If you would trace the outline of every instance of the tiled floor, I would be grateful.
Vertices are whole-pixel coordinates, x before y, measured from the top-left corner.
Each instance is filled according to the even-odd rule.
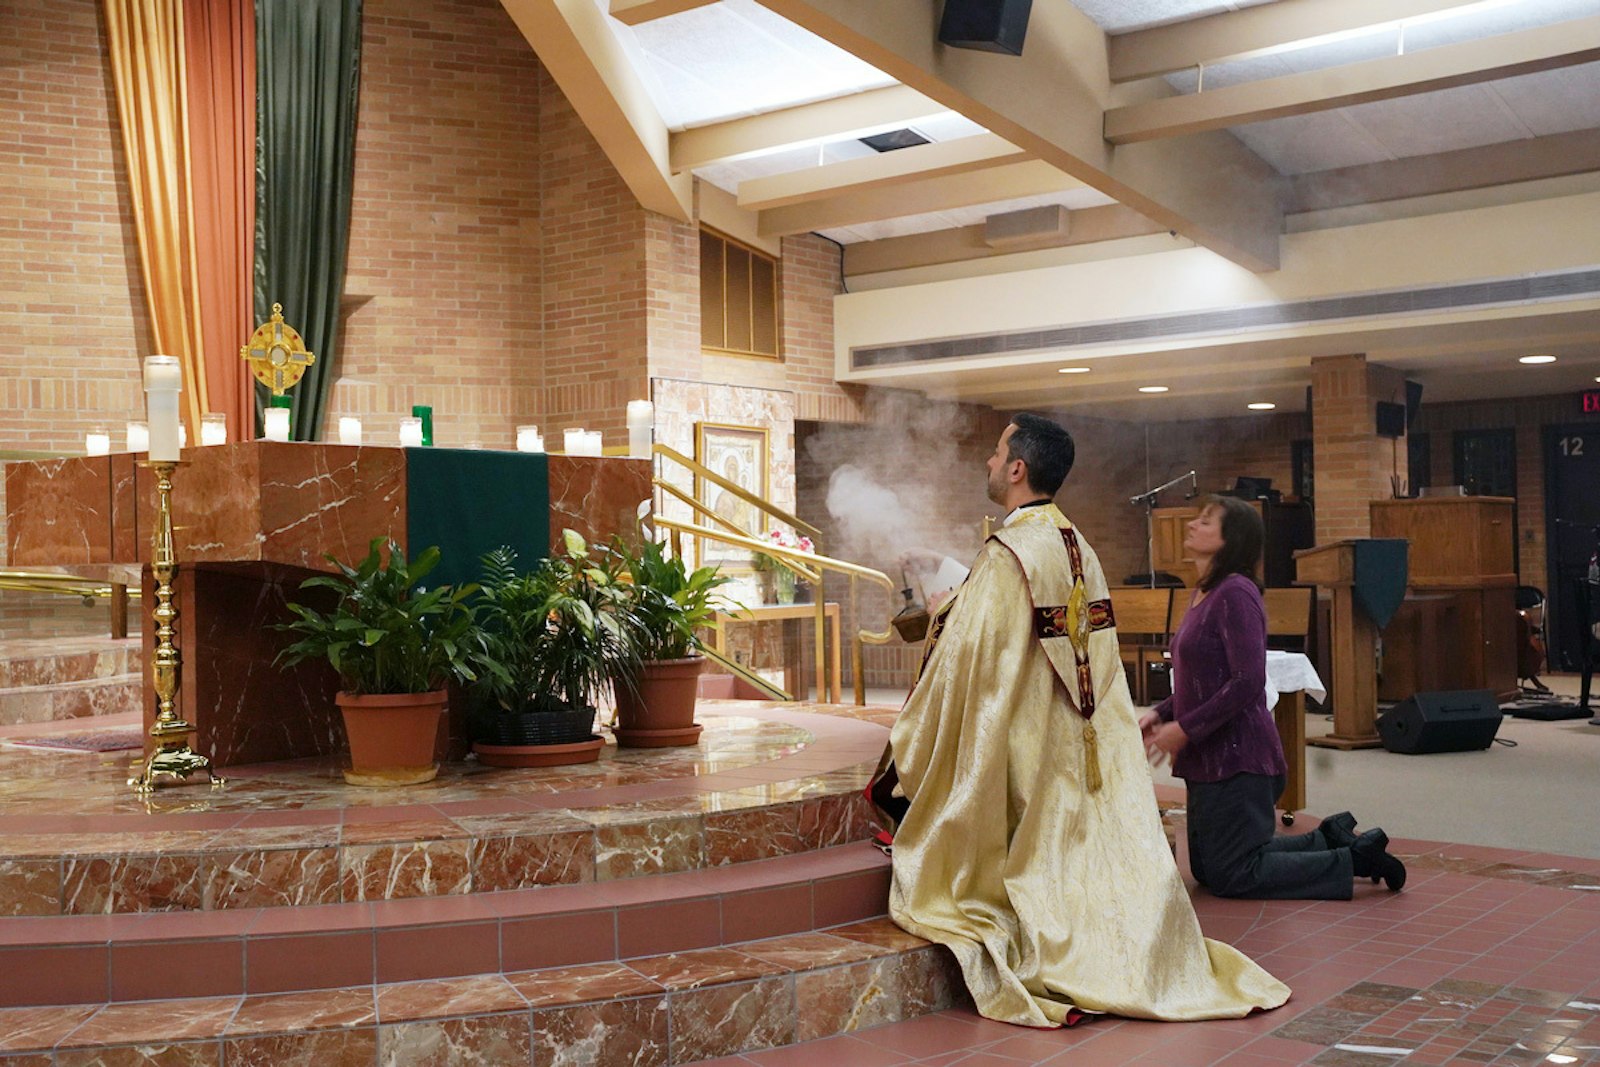
[[[870,1067],[910,1064],[999,1067],[1024,1063],[1097,1067],[1126,1064],[1174,1067],[1226,1064],[1250,1067],[1307,1063],[1340,1067],[1380,1067],[1391,1064],[1600,1064],[1600,863],[1462,846],[1396,842],[1396,850],[1411,857],[1408,887],[1398,895],[1362,884],[1351,902],[1228,902],[1197,891],[1194,901],[1206,934],[1242,948],[1292,987],[1295,995],[1284,1008],[1243,1020],[1180,1024],[1101,1019],[1064,1031],[1031,1031],[985,1020],[964,1008],[858,1033],[715,1061],[727,1065]]]

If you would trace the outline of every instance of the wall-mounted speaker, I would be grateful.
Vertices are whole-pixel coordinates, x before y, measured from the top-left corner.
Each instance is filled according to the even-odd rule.
[[[1383,747],[1392,752],[1407,754],[1423,754],[1487,749],[1494,739],[1503,716],[1493,693],[1487,690],[1420,692],[1395,705],[1378,718],[1376,725]]]
[[[1387,438],[1399,438],[1405,434],[1407,422],[1407,410],[1405,405],[1381,401],[1376,403],[1375,420],[1375,431],[1377,436]]]
[[[1032,0],[946,0],[939,29],[938,40],[948,46],[1021,56]]]
[[[1404,384],[1405,392],[1406,423],[1408,427],[1414,422],[1422,400],[1423,390],[1422,383],[1412,380],[1406,380]]]

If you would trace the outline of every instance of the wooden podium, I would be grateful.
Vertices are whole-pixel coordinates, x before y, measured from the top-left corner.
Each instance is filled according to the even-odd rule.
[[[1333,591],[1330,644],[1333,676],[1334,731],[1328,735],[1307,739],[1307,745],[1345,750],[1378,747],[1381,743],[1375,727],[1377,700],[1376,642],[1378,630],[1372,620],[1357,605],[1354,596],[1356,541],[1343,540],[1295,552],[1299,584],[1315,584]]]

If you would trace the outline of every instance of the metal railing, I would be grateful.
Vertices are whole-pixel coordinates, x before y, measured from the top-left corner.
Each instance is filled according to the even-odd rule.
[[[653,446],[653,455],[678,465],[694,475],[696,492],[692,494],[659,476],[653,482],[661,492],[687,505],[697,516],[709,519],[721,529],[654,516],[654,525],[672,534],[674,551],[682,555],[684,535],[694,538],[698,546],[709,540],[761,553],[811,585],[815,589],[813,618],[819,700],[827,693],[826,616],[823,575],[830,571],[848,576],[850,617],[859,623],[859,582],[866,581],[880,585],[892,595],[898,588],[884,572],[824,555],[820,529],[669,446],[658,443]],[[810,537],[817,551],[808,553],[778,545],[754,535],[718,513],[697,496],[703,484],[714,485],[754,508],[759,513]],[[856,705],[865,704],[864,647],[868,644],[883,645],[894,639],[893,631],[887,625],[881,632],[858,627],[851,640],[853,694]]]
[[[98,600],[108,600],[111,609],[110,630],[112,638],[125,638],[128,633],[128,601],[141,596],[141,590],[137,587],[130,589],[126,583],[105,581],[59,572],[0,569],[0,591],[7,590],[78,597],[86,607],[91,606]]]

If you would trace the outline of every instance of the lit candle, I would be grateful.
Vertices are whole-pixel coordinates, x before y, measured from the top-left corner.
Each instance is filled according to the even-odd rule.
[[[288,442],[290,433],[290,409],[286,408],[270,407],[263,412],[263,428],[265,440],[280,442]]]
[[[603,455],[602,431],[586,431],[583,436],[583,450],[582,454],[588,456],[599,457]]]
[[[544,444],[537,426],[531,425],[523,425],[516,428],[516,448],[518,452],[533,453],[539,453],[544,451]]]
[[[581,428],[568,428],[563,431],[563,451],[569,455],[582,455],[583,441],[586,431]]]
[[[126,426],[126,451],[134,453],[148,452],[149,438],[147,425],[141,421],[129,421]]]
[[[178,426],[178,431],[179,445],[180,449],[186,448],[188,444],[186,423],[180,422]]]
[[[175,462],[179,459],[180,441],[179,393],[181,389],[181,371],[178,358],[166,355],[159,354],[148,356],[144,362],[144,386],[147,397],[148,451],[151,462]]]
[[[399,441],[402,447],[420,447],[423,443],[423,421],[420,417],[411,416],[400,419]]]
[[[110,435],[105,429],[96,427],[88,431],[85,436],[85,454],[89,456],[98,456],[110,454]]]
[[[204,415],[202,419],[201,432],[201,442],[203,446],[212,446],[226,444],[228,439],[227,420],[227,413],[212,412]]]
[[[629,455],[635,458],[651,458],[653,414],[653,404],[646,400],[635,400],[627,403],[627,425],[629,440]]]
[[[338,426],[340,443],[346,445],[361,445],[363,436],[362,420],[358,417],[343,416],[339,418]]]

